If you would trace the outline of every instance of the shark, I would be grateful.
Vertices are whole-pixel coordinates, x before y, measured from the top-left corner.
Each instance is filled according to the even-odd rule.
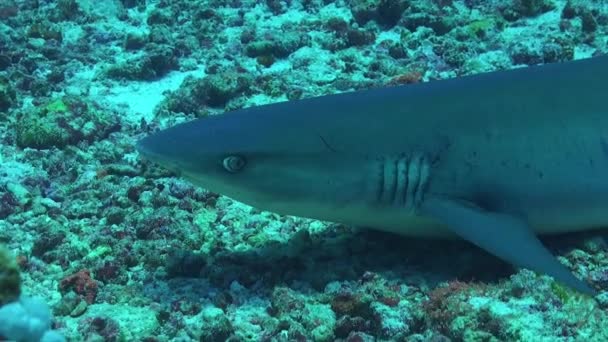
[[[594,296],[598,292],[588,282],[577,277],[544,246],[538,236],[602,228],[608,224],[608,94],[605,89],[608,76],[608,55],[483,73],[447,79],[353,91],[249,107],[186,122],[148,135],[137,143],[137,150],[145,158],[175,172],[194,184],[263,210],[380,230],[403,235],[433,238],[461,238],[517,267],[526,268],[552,277],[557,281],[586,295]]]

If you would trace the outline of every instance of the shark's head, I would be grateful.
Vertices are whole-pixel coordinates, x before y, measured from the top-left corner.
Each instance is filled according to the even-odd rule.
[[[139,151],[144,157],[178,173],[182,177],[197,185],[259,208],[287,214],[306,216],[321,208],[330,208],[334,205],[342,205],[354,196],[353,191],[360,189],[358,176],[348,176],[347,167],[353,167],[343,160],[337,160],[336,153],[314,126],[303,122],[297,122],[285,115],[279,115],[282,106],[275,105],[269,108],[258,107],[192,121],[153,134],[140,141],[137,146]]]

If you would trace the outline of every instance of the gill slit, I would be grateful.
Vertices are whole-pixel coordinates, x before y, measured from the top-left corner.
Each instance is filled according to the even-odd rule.
[[[393,157],[381,157],[377,158],[377,165],[375,169],[373,177],[376,179],[375,202],[382,205],[392,205],[402,207],[408,210],[414,210],[419,206],[423,199],[424,194],[428,182],[430,169],[430,161],[421,154],[415,154],[413,155],[400,155]]]

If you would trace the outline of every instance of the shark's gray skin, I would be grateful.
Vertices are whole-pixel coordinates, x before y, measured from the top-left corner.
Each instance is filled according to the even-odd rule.
[[[603,56],[590,59],[474,75],[452,79],[332,95],[249,108],[181,124],[149,136],[138,143],[138,150],[147,158],[176,171],[195,184],[259,208],[280,213],[370,227],[406,235],[437,237],[458,236],[515,265],[532,269],[552,276],[559,281],[586,294],[595,294],[594,290],[557,261],[537,238],[537,234],[561,233],[602,227],[608,223],[608,58]]]

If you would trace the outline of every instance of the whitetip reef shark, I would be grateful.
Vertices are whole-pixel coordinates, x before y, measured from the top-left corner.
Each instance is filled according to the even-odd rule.
[[[404,235],[432,237],[459,237],[514,265],[549,275],[558,281],[585,294],[596,295],[595,289],[576,277],[543,246],[536,235],[569,232],[604,227],[608,220],[608,55],[595,58],[472,75],[450,79],[344,93],[253,107],[187,122],[153,134],[138,142],[137,148],[146,158],[178,173],[195,184],[258,208],[278,213],[368,227]]]

